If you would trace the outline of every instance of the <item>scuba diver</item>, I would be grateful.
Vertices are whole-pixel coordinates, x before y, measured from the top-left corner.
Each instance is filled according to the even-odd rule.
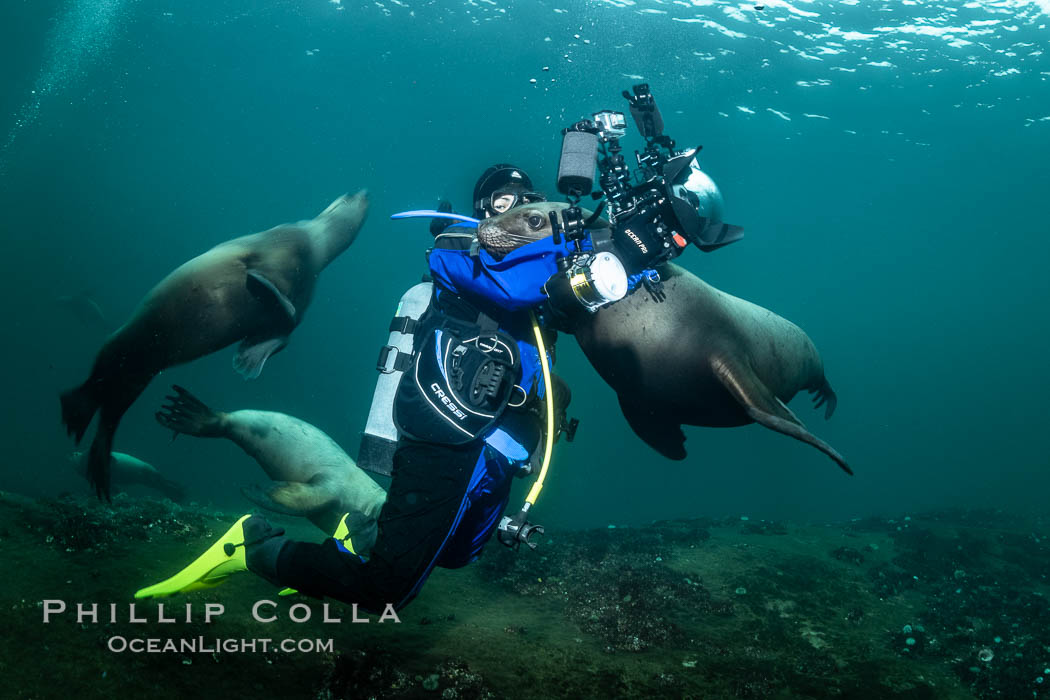
[[[692,246],[711,252],[742,238],[742,228],[722,222],[720,190],[698,165],[699,146],[681,151],[663,130],[663,120],[646,83],[623,92],[646,148],[635,152],[636,173],[628,167],[620,141],[627,131],[624,113],[605,109],[564,129],[557,187],[569,203],[545,206],[524,170],[500,163],[484,171],[473,190],[474,217],[434,210],[401,212],[391,218],[452,219],[460,226],[431,225],[435,245],[427,252],[428,279],[406,291],[391,322],[388,344],[382,348],[376,368],[381,371],[357,461],[362,468],[392,476],[368,559],[355,553],[354,536],[363,552],[365,534],[349,532],[345,515],[333,537],[320,544],[291,540],[261,516],[246,515],[196,561],[170,579],[135,593],[137,598],[159,597],[216,585],[235,572],[249,570],[271,582],[318,598],[330,597],[374,611],[402,608],[415,597],[434,567],[457,568],[475,559],[495,532],[501,543],[516,548],[542,529],[526,519],[547,474],[553,442],[563,431],[570,440],[576,423],[563,420],[568,391],[556,386],[549,367],[555,327],[572,331],[576,320],[643,287],[657,304],[667,299],[658,269]],[[517,515],[504,515],[513,477],[538,469],[537,478]],[[578,206],[585,195],[605,200],[591,213]]]
[[[475,560],[498,527],[502,542],[514,547],[542,529],[525,521],[526,508],[515,518],[503,517],[514,476],[530,472],[533,456],[543,451],[545,474],[552,441],[562,430],[568,391],[561,385],[552,392],[549,368],[554,332],[542,332],[531,311],[544,301],[543,283],[557,271],[556,256],[566,254],[547,237],[497,261],[477,247],[474,230],[438,217],[431,227],[435,245],[427,252],[430,283],[416,286],[406,294],[426,297],[415,313],[406,314],[405,298],[391,324],[391,334],[409,339],[408,352],[392,343],[381,351],[379,368],[383,373],[373,403],[373,413],[387,423],[386,440],[378,439],[366,429],[358,462],[364,468],[392,475],[387,499],[380,513],[374,543],[358,543],[356,549],[370,552],[367,558],[358,555],[344,515],[334,535],[320,544],[289,539],[261,515],[243,515],[209,550],[174,577],[136,592],[135,598],[161,597],[218,585],[236,572],[248,570],[271,582],[311,596],[335,598],[373,612],[400,609],[415,597],[434,567],[457,568]],[[524,204],[545,200],[522,169],[503,163],[488,168],[477,181],[473,194],[474,216],[484,219]],[[382,449],[368,449],[370,437]],[[537,450],[546,434],[546,450]]]

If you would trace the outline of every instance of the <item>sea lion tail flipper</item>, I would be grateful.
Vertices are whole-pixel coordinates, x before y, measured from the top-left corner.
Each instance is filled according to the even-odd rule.
[[[730,393],[741,405],[751,419],[767,428],[794,438],[821,450],[833,460],[846,472],[852,475],[852,470],[842,455],[828,444],[808,431],[794,415],[770,390],[759,378],[750,367],[745,364],[723,358],[716,358],[711,365],[715,374]]]
[[[822,383],[818,386],[808,390],[813,395],[814,408],[817,409],[826,404],[825,409],[825,420],[830,419],[834,413],[837,406],[837,396],[832,388],[826,378],[822,377]]]
[[[319,475],[307,482],[294,482],[276,481],[265,487],[254,485],[240,489],[243,496],[254,503],[273,512],[294,516],[307,516],[332,505],[335,499],[333,493],[326,483],[329,479],[323,475]]]
[[[621,395],[619,401],[621,409],[632,430],[647,444],[663,456],[673,460],[683,460],[687,455],[684,445],[685,437],[680,424],[670,415],[656,413]]]
[[[275,284],[262,273],[253,269],[247,270],[246,285],[248,290],[254,297],[268,308],[282,315],[294,324],[297,312],[293,303],[277,288]]]
[[[200,437],[222,437],[222,415],[210,408],[190,392],[178,385],[171,385],[176,395],[169,395],[165,397],[167,401],[154,416],[159,424],[174,431],[176,435],[180,433]]]
[[[99,499],[105,497],[107,501],[111,500],[111,470],[112,456],[111,451],[114,431],[107,428],[106,423],[101,423],[89,450],[88,454],[86,475],[90,485],[94,488]]]
[[[268,358],[284,349],[288,342],[288,335],[264,339],[246,338],[240,345],[237,353],[233,359],[233,368],[246,379],[253,379],[258,378]]]
[[[76,444],[80,443],[92,419],[99,408],[100,403],[86,383],[78,387],[64,393],[60,396],[62,419],[69,435],[74,437]]]

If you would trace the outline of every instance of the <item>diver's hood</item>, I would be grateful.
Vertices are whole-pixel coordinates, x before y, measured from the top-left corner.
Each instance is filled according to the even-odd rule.
[[[674,213],[682,227],[681,233],[689,240],[705,251],[711,251],[741,239],[743,235],[743,228],[723,223],[723,198],[715,182],[700,168],[696,155],[699,149],[691,149],[670,159],[665,165],[663,170],[667,193]]]

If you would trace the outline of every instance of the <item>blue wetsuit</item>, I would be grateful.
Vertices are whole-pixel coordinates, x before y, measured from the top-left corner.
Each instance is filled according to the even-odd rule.
[[[379,517],[377,539],[367,559],[354,555],[333,538],[321,544],[290,542],[282,549],[277,562],[277,577],[282,583],[309,595],[333,597],[377,612],[389,603],[399,609],[413,599],[434,567],[456,568],[475,560],[496,529],[508,500],[513,476],[529,457],[529,448],[513,437],[505,419],[475,441],[457,446],[401,439],[395,452],[391,486]],[[519,384],[529,397],[543,397],[545,389],[528,311],[545,300],[542,285],[557,269],[557,259],[567,251],[547,238],[519,248],[498,261],[484,251],[473,257],[467,251],[438,248],[431,250],[427,259],[435,286],[437,314],[461,301],[495,320],[503,331],[516,340],[521,356],[522,375]]]

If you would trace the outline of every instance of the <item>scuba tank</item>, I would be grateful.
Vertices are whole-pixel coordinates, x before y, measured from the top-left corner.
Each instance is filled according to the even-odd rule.
[[[378,474],[389,476],[392,470],[392,459],[398,440],[398,432],[393,419],[393,403],[403,372],[412,366],[415,329],[418,321],[430,305],[433,295],[433,283],[423,282],[408,289],[400,300],[396,313],[390,324],[390,334],[386,345],[381,348],[376,369],[381,373],[376,385],[365,429],[362,435],[357,461],[359,467]]]
[[[390,333],[387,344],[381,348],[376,368],[381,374],[377,382],[365,429],[362,435],[357,458],[358,467],[385,476],[391,476],[393,456],[400,435],[393,419],[394,400],[404,371],[413,366],[414,336],[417,323],[430,306],[434,294],[432,282],[423,281],[407,290],[402,297],[390,325]],[[455,221],[466,227],[477,226],[479,220],[447,211],[429,210],[412,210],[391,215],[391,219],[426,218],[443,222],[439,230],[432,222],[431,231],[437,239],[444,235],[450,239],[469,238],[473,235],[443,233],[448,220]]]

